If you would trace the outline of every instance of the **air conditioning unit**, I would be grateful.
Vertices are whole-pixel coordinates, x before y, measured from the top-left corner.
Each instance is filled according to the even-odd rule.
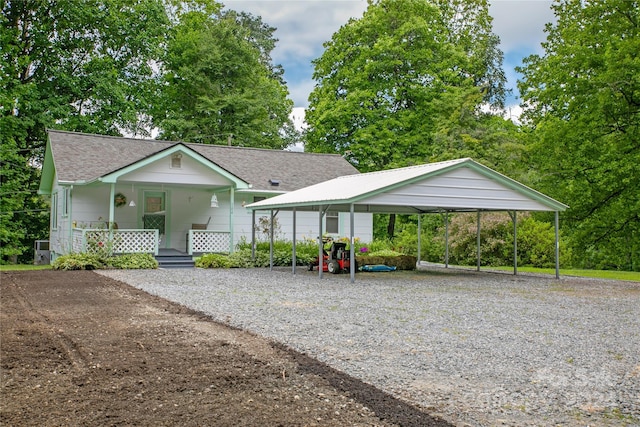
[[[35,252],[34,265],[46,265],[50,264],[50,257],[49,240],[36,240],[35,243]]]

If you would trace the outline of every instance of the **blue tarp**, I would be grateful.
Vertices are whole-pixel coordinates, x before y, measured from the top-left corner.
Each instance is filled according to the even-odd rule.
[[[397,267],[393,267],[384,265],[364,265],[361,269],[362,271],[369,272],[376,272],[391,271],[395,271]]]

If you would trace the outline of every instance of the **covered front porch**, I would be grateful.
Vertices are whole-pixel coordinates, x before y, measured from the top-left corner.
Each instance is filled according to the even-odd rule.
[[[162,240],[158,229],[130,229],[86,228],[72,228],[72,252],[81,253],[103,253],[116,254],[139,253],[150,253],[157,256],[163,251],[168,252],[172,250],[181,253],[185,253],[191,256],[203,253],[223,253],[230,252],[231,232],[227,231],[204,230],[188,229],[186,238],[187,242],[184,248],[161,248]]]
[[[73,206],[68,208],[66,217],[68,224],[58,224],[58,230],[69,228],[69,245],[72,252],[121,254],[130,253],[150,253],[156,255],[163,249],[172,249],[191,255],[203,253],[228,253],[233,251],[233,238],[235,191],[233,187],[187,186],[124,181],[109,184],[97,183],[85,186],[73,186],[63,192],[63,207],[73,199]]]

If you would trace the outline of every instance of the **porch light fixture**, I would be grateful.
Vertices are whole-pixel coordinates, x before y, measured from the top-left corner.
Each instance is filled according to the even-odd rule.
[[[134,200],[133,199],[134,194],[135,196],[134,186],[132,183],[132,198],[128,205],[130,207],[136,207],[136,204]]]
[[[213,208],[215,208],[219,207],[218,200],[216,194],[214,193],[211,198],[210,202],[210,206]]]

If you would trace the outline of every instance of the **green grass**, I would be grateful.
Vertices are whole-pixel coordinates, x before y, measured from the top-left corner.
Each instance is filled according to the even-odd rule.
[[[21,271],[42,270],[46,270],[51,269],[51,265],[40,265],[20,264],[10,264],[6,265],[0,265],[0,271]]]
[[[617,271],[613,270],[592,270],[570,269],[560,269],[560,276],[573,276],[606,279],[630,281],[636,281],[640,282],[640,272]],[[542,268],[526,267],[518,267],[518,272],[524,272],[555,275],[555,269],[551,268],[546,269]],[[508,271],[512,271],[514,267],[487,267],[492,269]]]

